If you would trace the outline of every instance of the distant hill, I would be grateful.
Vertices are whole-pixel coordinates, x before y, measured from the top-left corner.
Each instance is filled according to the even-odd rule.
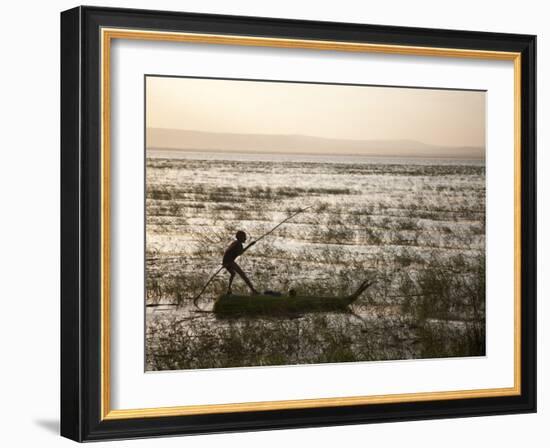
[[[147,128],[147,150],[173,150],[260,153],[336,154],[357,155],[384,156],[417,157],[431,157],[483,159],[485,155],[485,147],[469,147],[435,146],[412,140],[354,140],[325,138],[302,135],[278,135],[256,134],[220,133],[173,129]]]

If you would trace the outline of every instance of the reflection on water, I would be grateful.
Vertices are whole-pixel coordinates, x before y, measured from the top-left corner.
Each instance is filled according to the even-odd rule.
[[[452,356],[469,356],[472,350],[463,342],[482,329],[473,322],[429,319],[420,324],[411,316],[404,316],[400,306],[351,306],[349,312],[335,313],[308,313],[286,316],[249,318],[245,317],[220,318],[211,312],[201,312],[191,305],[181,307],[169,306],[148,307],[147,311],[148,329],[148,370],[164,370],[271,365],[314,364],[318,363],[410,359]]]

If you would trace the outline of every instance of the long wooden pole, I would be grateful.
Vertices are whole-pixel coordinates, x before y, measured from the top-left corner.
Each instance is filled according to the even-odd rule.
[[[203,287],[197,296],[193,299],[193,303],[195,307],[198,307],[197,302],[200,297],[206,289],[207,287],[211,282],[219,273],[223,268],[223,264],[208,280]]]
[[[253,242],[251,243],[244,249],[243,253],[254,244],[255,244],[272,233],[283,224],[296,216],[301,213],[302,213],[313,206],[308,206],[308,207],[301,209],[297,212],[286,218],[274,227],[269,231],[262,235]],[[198,308],[197,302],[208,286],[216,276],[220,273],[224,266],[222,265],[208,280],[203,287],[197,296],[193,300],[194,306]]]
[[[254,243],[256,243],[275,231],[280,226],[299,214],[312,207],[313,206],[311,206],[304,208],[299,210],[299,211],[288,217],[281,222],[269,231],[258,238],[256,239]]]

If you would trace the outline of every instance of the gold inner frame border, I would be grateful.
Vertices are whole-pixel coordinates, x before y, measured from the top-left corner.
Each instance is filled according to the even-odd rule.
[[[512,396],[521,394],[521,178],[521,53],[464,49],[361,43],[317,40],[270,38],[247,36],[154,31],[134,29],[102,28],[101,32],[101,140],[101,289],[101,328],[100,349],[101,363],[100,382],[101,392],[100,419],[105,420],[194,415],[237,412],[297,409],[391,403],[419,402],[423,401]],[[514,387],[502,388],[360,396],[217,404],[125,409],[111,409],[110,326],[110,125],[110,83],[111,43],[113,39],[121,39],[264,47],[287,48],[333,51],[360,52],[407,55],[499,60],[513,61],[514,65]]]

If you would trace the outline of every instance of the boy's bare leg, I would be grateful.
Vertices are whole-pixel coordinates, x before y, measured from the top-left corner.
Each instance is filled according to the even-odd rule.
[[[254,294],[258,293],[257,292],[257,291],[254,287],[251,282],[243,271],[238,264],[234,263],[233,263],[231,267],[244,281]]]
[[[232,270],[227,269],[230,273],[230,277],[227,290],[226,293],[226,295],[228,295],[232,294],[232,285],[235,275],[235,271],[231,269]]]

